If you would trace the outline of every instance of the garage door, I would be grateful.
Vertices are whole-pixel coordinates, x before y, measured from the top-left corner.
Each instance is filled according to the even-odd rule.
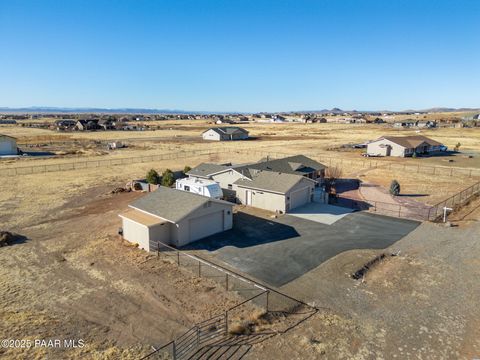
[[[310,189],[311,188],[307,187],[306,188],[298,190],[290,194],[290,209],[294,209],[295,208],[303,205],[309,202],[310,200]]]
[[[189,239],[190,242],[195,241],[219,232],[223,231],[223,210],[198,217],[189,220],[189,230],[190,234]]]

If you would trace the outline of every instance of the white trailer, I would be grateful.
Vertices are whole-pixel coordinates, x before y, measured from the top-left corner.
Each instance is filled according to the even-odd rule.
[[[219,184],[212,180],[208,180],[195,178],[184,178],[176,180],[176,189],[190,192],[212,198],[216,199],[220,199],[224,196],[221,188]]]

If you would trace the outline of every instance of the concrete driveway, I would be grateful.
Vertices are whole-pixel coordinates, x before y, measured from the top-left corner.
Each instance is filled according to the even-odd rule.
[[[332,224],[328,225],[290,215],[286,215],[276,219],[270,219],[239,211],[234,218],[234,229],[215,235],[195,243],[190,244],[186,249],[207,250],[209,254],[221,260],[237,269],[270,285],[279,287],[297,278],[331,258],[342,252],[354,249],[382,249],[391,245],[412,231],[418,226],[419,222],[360,212],[348,214]]]
[[[291,210],[289,213],[290,216],[298,217],[304,219],[328,225],[331,225],[337,221],[338,221],[347,215],[353,212],[353,209],[315,202],[311,202],[301,207]]]

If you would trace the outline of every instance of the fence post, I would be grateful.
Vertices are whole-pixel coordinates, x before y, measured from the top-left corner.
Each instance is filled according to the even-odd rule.
[[[228,292],[229,282],[228,273],[226,273],[226,280],[225,287]]]
[[[180,265],[180,254],[178,250],[177,253],[177,264]]]
[[[201,263],[202,262],[198,261],[198,276],[201,277]]]
[[[228,311],[229,310],[225,311],[225,334],[228,334]]]
[[[176,360],[177,356],[176,358],[176,344],[174,340],[172,344],[173,349],[172,354],[173,352],[172,356],[173,354],[173,360]]]
[[[197,349],[200,345],[200,329],[197,325],[196,327],[196,331],[197,343]]]
[[[270,291],[268,290],[267,289],[266,296],[266,311],[269,312],[269,295]]]

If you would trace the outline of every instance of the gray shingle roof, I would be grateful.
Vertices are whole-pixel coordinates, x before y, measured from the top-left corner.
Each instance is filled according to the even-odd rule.
[[[252,176],[252,180],[240,179],[233,183],[239,186],[256,189],[274,192],[284,194],[286,193],[300,181],[306,177],[299,175],[273,172],[269,171],[261,171],[256,174]]]
[[[143,197],[132,202],[129,206],[159,217],[174,223],[177,223],[195,210],[210,202],[224,204],[232,206],[234,205],[225,201],[210,198],[200,195],[180,190],[160,186],[156,191],[155,191],[148,194]]]
[[[207,179],[210,175],[230,168],[229,166],[221,165],[210,163],[202,163],[190,170],[187,174],[187,175],[198,176],[207,177]]]
[[[242,132],[248,134],[248,131],[242,128],[238,127],[213,127],[206,131],[212,130],[220,134],[226,134],[230,135],[235,133],[238,132]]]
[[[326,168],[326,166],[318,162],[303,155],[297,155],[278,159],[274,159],[268,160],[264,159],[260,162],[251,164],[236,168],[237,171],[242,172],[242,170],[247,171],[249,169],[263,170],[268,171],[280,172],[288,174],[304,175],[311,172],[321,170]],[[245,176],[249,176],[246,173]],[[250,174],[252,171],[250,170]]]

